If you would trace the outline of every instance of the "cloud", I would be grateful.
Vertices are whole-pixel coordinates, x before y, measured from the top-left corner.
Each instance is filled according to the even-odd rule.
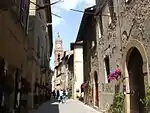
[[[65,22],[64,21],[63,19],[58,18],[54,16],[52,16],[53,22],[53,26],[54,28],[61,23]]]
[[[64,0],[64,1],[57,4],[57,6],[58,6],[63,9],[66,10],[72,9],[77,7],[79,4],[82,8],[82,6],[87,6],[83,8],[88,8],[86,7],[91,6],[95,4],[95,0]]]
[[[85,2],[86,7],[85,8],[95,5],[95,0],[86,0],[86,4]]]
[[[52,14],[53,12],[52,17],[53,26],[54,28],[61,23],[64,22],[63,18],[60,18],[53,15],[53,14],[60,15],[60,17],[62,13],[61,10],[57,7],[52,7]]]
[[[56,4],[52,6],[52,12],[58,15],[62,15],[62,13],[66,13],[71,10],[68,9],[74,9],[78,6],[82,9],[84,9],[91,6],[95,5],[95,0],[63,0],[65,1]],[[53,26],[54,28],[58,25],[63,22],[64,22],[66,21],[60,18],[54,16],[54,15],[52,16],[53,20]],[[52,2],[54,2],[57,0],[52,0]]]

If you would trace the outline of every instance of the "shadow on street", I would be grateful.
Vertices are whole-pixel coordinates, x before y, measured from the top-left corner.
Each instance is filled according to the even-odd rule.
[[[59,105],[57,101],[53,100],[46,102],[41,105],[34,113],[59,113]]]

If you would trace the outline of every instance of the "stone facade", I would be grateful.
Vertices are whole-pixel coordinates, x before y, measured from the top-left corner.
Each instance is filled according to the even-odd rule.
[[[96,7],[97,7],[95,12],[96,16],[87,16],[86,12],[92,13],[93,8],[86,9],[82,19],[81,24],[78,35],[77,40],[83,40],[84,46],[83,45],[84,57],[84,81],[88,83],[88,87],[85,91],[85,102],[93,106],[98,105],[98,110],[103,108],[108,107],[112,104],[113,100],[114,94],[118,92],[123,91],[123,83],[125,87],[125,91],[126,93],[129,85],[130,90],[127,95],[125,92],[127,112],[131,112],[127,110],[138,110],[137,106],[129,105],[130,101],[133,101],[133,97],[129,97],[131,90],[137,90],[132,88],[137,86],[140,88],[138,84],[132,83],[131,79],[134,79],[129,76],[129,67],[130,55],[135,47],[142,57],[142,63],[141,67],[142,71],[140,76],[145,75],[143,80],[147,82],[144,83],[149,83],[149,52],[149,22],[148,24],[149,18],[149,8],[150,4],[147,0],[141,1],[140,0],[134,1],[129,0],[126,2],[123,0],[105,0],[103,1],[96,1]],[[108,75],[113,71],[117,69],[118,68],[122,69],[122,74],[121,79],[116,80],[108,81]],[[97,94],[96,93],[94,77],[95,75],[95,71],[97,72],[98,80],[98,98],[96,99]],[[88,23],[92,23],[91,25],[95,25],[96,30],[94,31],[93,29]],[[85,20],[89,21],[83,26]],[[97,100],[99,100],[99,104],[95,104]],[[136,64],[136,61],[133,60],[133,64]],[[127,74],[125,71],[127,66]],[[131,69],[135,75],[134,70]],[[88,91],[91,91],[91,96],[90,94]],[[130,80],[130,85],[128,84]]]
[[[51,23],[51,11],[50,7],[46,8],[42,11],[40,11],[43,15],[42,21],[40,21],[38,13],[36,10],[36,4],[41,5],[50,4],[50,1],[42,0],[40,1],[44,4],[40,4],[35,1],[37,0],[16,0],[18,1],[14,1],[10,2],[11,1],[0,2],[0,22],[1,28],[0,26],[0,34],[2,38],[0,40],[1,46],[0,50],[1,68],[1,72],[4,67],[5,69],[4,71],[8,70],[9,77],[11,78],[12,83],[10,83],[13,88],[10,88],[14,90],[10,97],[11,97],[11,101],[7,100],[11,105],[7,105],[6,107],[8,111],[6,112],[9,112],[14,109],[16,109],[14,110],[20,109],[22,103],[23,108],[33,108],[34,104],[35,104],[34,99],[35,94],[39,92],[34,92],[35,90],[35,82],[40,82],[40,76],[41,70],[43,73],[43,65],[45,70],[45,67],[47,72],[44,72],[44,74],[48,75],[49,67],[49,58],[51,57],[52,45],[52,30],[51,26],[47,26],[47,23]],[[41,33],[41,25],[44,25],[46,31],[42,32]],[[41,40],[40,42],[41,44],[40,46],[37,40],[36,40],[38,36],[39,36]],[[41,46],[44,46],[42,51]],[[21,96],[20,93],[21,89],[22,91]],[[17,107],[17,102],[19,102],[19,104]],[[0,104],[2,103],[0,100]],[[39,24],[41,22],[40,26]],[[38,57],[41,56],[41,58]],[[22,100],[20,100],[21,97]],[[39,52],[38,50],[39,47]]]
[[[97,2],[96,9],[96,21],[95,25],[96,29],[96,39],[94,44],[93,40],[89,40],[88,36],[89,36],[88,30],[91,30],[91,27],[88,27],[88,23],[82,32],[86,32],[83,36],[80,32],[80,40],[84,40],[84,55],[85,53],[84,60],[84,70],[88,70],[85,75],[85,79],[89,78],[92,82],[93,80],[92,76],[94,75],[94,70],[98,72],[99,96],[99,108],[105,108],[106,105],[111,105],[113,101],[113,94],[119,91],[123,91],[122,89],[123,83],[126,87],[128,86],[127,82],[122,82],[119,80],[114,80],[109,82],[107,76],[113,71],[119,67],[122,71],[122,79],[125,75],[125,63],[128,63],[130,53],[133,48],[137,48],[141,55],[143,60],[142,70],[144,75],[145,75],[144,80],[149,81],[149,40],[148,36],[149,32],[148,21],[149,17],[149,8],[150,4],[147,0],[143,1],[127,1],[129,2],[111,0],[109,1],[106,0]],[[93,98],[88,102],[86,98],[90,97],[90,95],[87,96],[89,97],[85,97],[86,102],[94,106],[96,100]],[[96,51],[92,55],[93,51],[90,45],[95,45]],[[126,98],[126,104],[133,99]],[[94,89],[95,85],[88,85],[93,88],[88,89]],[[96,95],[94,90],[91,95]],[[128,81],[132,82],[129,77],[127,81]],[[85,15],[84,13],[83,20],[85,19]],[[94,38],[94,30],[92,34]],[[107,61],[110,63],[105,63],[107,58]],[[91,21],[90,19],[86,18],[89,21]],[[133,85],[138,85],[137,83]],[[91,50],[87,50],[90,48]],[[125,107],[129,107],[128,105]]]
[[[51,11],[51,9],[50,8],[46,8],[43,10],[33,10],[37,8],[39,8],[34,4],[36,4],[39,6],[43,6],[48,3],[50,3],[50,1],[42,0],[37,0],[39,1],[32,0],[30,4],[29,16],[29,20],[28,37],[28,70],[27,68],[28,81],[30,81],[31,85],[31,91],[29,101],[29,107],[33,108],[34,104],[38,104],[37,100],[35,103],[36,98],[41,95],[43,96],[45,95],[45,91],[40,88],[35,88],[35,83],[38,84],[46,86],[46,79],[48,75],[49,69],[49,63],[51,55],[52,43],[51,45],[52,37],[52,31],[51,25],[48,24],[51,23],[51,16],[49,16]]]
[[[73,80],[74,71],[72,70],[74,69],[73,62],[73,55],[72,53],[68,59],[68,76],[69,74],[68,79],[68,88],[72,93]]]
[[[92,7],[85,9],[85,12],[88,12],[86,13],[84,13],[81,23],[79,31],[77,38],[77,41],[83,40],[83,47],[84,71],[84,83],[88,84],[87,85],[84,91],[84,99],[85,103],[86,103],[94,107],[99,106],[99,98],[98,100],[99,95],[98,92],[100,91],[98,81],[99,80],[95,81],[95,76],[97,79],[101,79],[99,77],[100,68],[99,70],[99,57],[97,53],[98,49],[97,49],[98,47],[96,37],[96,21],[94,17],[95,16],[89,15],[87,14],[89,13],[93,13],[94,15],[95,10],[95,6],[93,7]],[[98,94],[95,96],[96,92]],[[85,21],[86,19],[86,23],[84,23]]]
[[[20,13],[17,11],[21,10],[18,8],[22,8],[19,3],[13,4],[9,1],[0,1],[0,37],[1,35],[0,42],[0,90],[0,108],[4,108],[4,110],[3,112],[7,113],[13,110],[19,110],[20,108],[20,103],[21,101],[20,96],[18,96],[20,94],[21,84],[22,79],[26,77],[26,73],[25,75],[26,70],[27,52],[27,37],[26,35],[27,31],[26,27],[27,23],[25,20],[28,16],[27,12],[23,12],[25,13],[24,16]],[[29,7],[28,0],[24,2],[26,6],[27,10]],[[17,102],[19,102],[18,106],[16,106],[17,104]],[[23,16],[24,20],[21,18]]]
[[[73,76],[72,80],[73,78],[72,85],[73,83],[72,90],[72,97],[75,99],[80,99],[78,98],[82,97],[81,86],[83,84],[84,80],[83,81],[84,76],[83,63],[83,41],[76,41],[75,43],[71,43],[71,46],[74,54],[73,57]]]
[[[54,78],[54,86],[53,90],[54,89],[56,88],[57,89],[68,89],[69,87],[69,82],[71,74],[70,73],[68,61],[71,55],[73,54],[72,51],[66,51],[65,50],[64,55],[61,59],[61,61],[58,65],[58,66],[55,67],[55,73],[56,71]]]
[[[104,55],[108,55],[110,60],[110,70],[114,70],[118,64],[120,68],[122,68],[123,73],[125,69],[125,66],[124,68],[125,62],[128,63],[129,57],[129,51],[134,48],[137,48],[141,55],[143,60],[143,64],[142,68],[144,74],[145,72],[147,76],[144,77],[148,82],[149,78],[149,68],[148,64],[149,60],[148,61],[149,51],[148,53],[149,47],[148,48],[149,42],[148,34],[149,30],[148,23],[149,8],[150,4],[145,0],[144,2],[138,1],[130,1],[126,2],[122,0],[123,1],[112,1],[111,3],[107,2],[101,16],[102,20],[103,29],[101,32],[101,37],[97,37],[102,40],[98,41],[103,44],[101,44],[100,46],[99,50],[102,50],[99,54],[103,53]],[[106,15],[113,15],[108,17]],[[99,97],[104,99],[106,97]],[[126,87],[127,86],[129,85],[125,83]],[[109,20],[110,18],[110,22],[109,24]],[[99,17],[98,20],[100,20]],[[104,48],[102,49],[100,49],[100,48]]]

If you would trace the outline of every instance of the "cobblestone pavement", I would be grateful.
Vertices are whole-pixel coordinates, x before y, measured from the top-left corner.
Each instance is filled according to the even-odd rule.
[[[101,113],[97,111],[96,110],[86,105],[85,105],[82,103],[78,101],[73,100],[69,100],[64,104],[56,102],[46,102],[39,107],[38,109],[31,113]]]

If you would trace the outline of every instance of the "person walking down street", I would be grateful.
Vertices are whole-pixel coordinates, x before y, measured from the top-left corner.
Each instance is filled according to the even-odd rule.
[[[63,96],[62,103],[66,103],[66,90],[63,90]]]
[[[54,89],[52,93],[53,94],[53,98],[56,99],[56,90]]]
[[[63,90],[61,88],[60,93],[60,98],[59,102],[62,102],[63,104]]]
[[[66,89],[67,90],[63,90],[63,101],[65,104],[68,98],[68,90]]]
[[[66,93],[65,91],[66,97],[66,101],[68,98],[68,90],[66,88]]]
[[[58,99],[60,95],[59,90],[57,90],[57,95],[56,93],[57,99]]]
[[[57,100],[60,101],[60,92],[61,91],[57,90]]]
[[[52,93],[50,89],[48,92],[48,100],[51,100],[51,93]]]

